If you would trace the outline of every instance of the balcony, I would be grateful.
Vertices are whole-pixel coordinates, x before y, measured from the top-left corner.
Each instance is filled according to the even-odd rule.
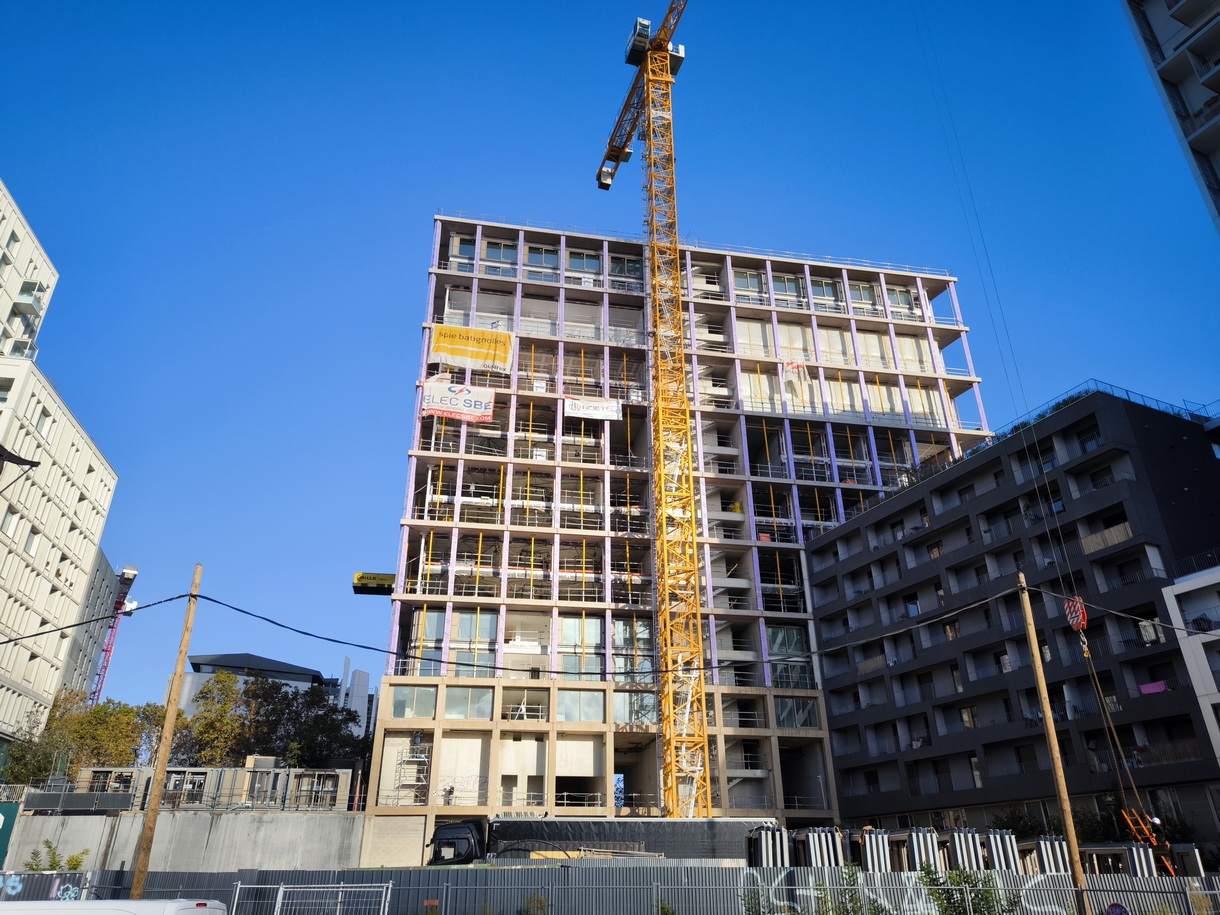
[[[36,292],[23,290],[14,297],[13,306],[14,311],[20,314],[37,317],[43,313],[44,305],[41,295]]]
[[[1193,21],[1210,6],[1212,0],[1168,0],[1167,4],[1170,15],[1178,21],[1188,25]]]
[[[1132,528],[1129,522],[1123,522],[1094,534],[1088,535],[1080,539],[1080,546],[1083,553],[1087,555],[1131,540],[1133,536]]]
[[[1157,568],[1142,570],[1106,580],[1106,590],[1108,591],[1137,584],[1148,581],[1167,578],[1165,571]]]

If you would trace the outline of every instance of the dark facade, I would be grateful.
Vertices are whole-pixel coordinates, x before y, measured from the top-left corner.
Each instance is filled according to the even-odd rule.
[[[1016,585],[1018,570],[1027,576],[1072,805],[1110,818],[1117,808],[1145,806],[1193,825],[1199,842],[1218,839],[1217,820],[1210,795],[1220,781],[1212,701],[1217,689],[1209,670],[1192,669],[1183,650],[1192,633],[1174,626],[1163,595],[1181,561],[1220,545],[1220,459],[1204,419],[1180,410],[1095,390],[1075,395],[984,449],[881,502],[813,542],[809,549],[829,726],[844,823],[888,827],[986,825],[998,810],[1018,804],[1037,817],[1054,816],[1054,788]],[[1065,595],[1080,595],[1090,607],[1086,643],[1098,679],[1090,675],[1081,638],[1069,627],[1062,605]],[[1111,751],[1104,718],[1112,719],[1119,749]]]

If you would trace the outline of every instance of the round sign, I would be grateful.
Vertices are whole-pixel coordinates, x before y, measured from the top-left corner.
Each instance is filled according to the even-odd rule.
[[[1085,604],[1082,598],[1077,596],[1064,599],[1063,606],[1068,622],[1073,630],[1079,632],[1085,629],[1087,624],[1087,614]]]
[[[1123,905],[1119,903],[1113,903],[1106,908],[1106,915],[1129,915],[1128,909]]]

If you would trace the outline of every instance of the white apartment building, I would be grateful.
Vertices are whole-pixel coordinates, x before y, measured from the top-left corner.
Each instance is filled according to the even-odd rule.
[[[34,362],[36,336],[59,277],[4,185],[0,184],[0,361],[0,446],[19,458],[39,463],[31,468],[8,460],[0,471],[0,641],[48,630],[45,635],[0,646],[0,745],[6,745],[26,723],[31,710],[44,715],[65,679],[75,685],[89,678],[79,668],[96,669],[96,657],[72,649],[73,631],[49,631],[80,621],[91,590],[91,579],[103,558],[98,547],[117,478],[114,471]]]
[[[1215,225],[1220,231],[1220,0],[1125,0],[1124,6],[1146,61]]]
[[[423,346],[390,640],[396,658],[381,686],[362,860],[364,866],[415,865],[436,821],[471,816],[658,816],[655,588],[653,583],[650,345],[644,254],[640,241],[442,216],[435,223]],[[989,435],[952,277],[940,270],[733,249],[686,247],[681,250],[692,412],[713,810],[716,816],[776,817],[789,826],[827,825],[838,819],[824,705],[814,663],[813,597],[803,544],[870,506],[878,494],[968,450]],[[488,340],[501,347],[486,367],[457,368],[452,360],[469,340]],[[472,404],[483,405],[477,419],[454,419]]]

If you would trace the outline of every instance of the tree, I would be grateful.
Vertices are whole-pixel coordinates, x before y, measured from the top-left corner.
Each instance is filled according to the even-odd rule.
[[[88,708],[88,697],[84,692],[64,689],[57,694],[44,724],[41,713],[36,709],[31,709],[24,724],[9,749],[8,759],[3,771],[4,779],[13,784],[29,784],[58,774],[74,777],[79,766],[73,762],[75,747],[75,719]]]
[[[1005,892],[997,887],[995,873],[960,870],[939,872],[926,863],[921,869],[917,877],[920,884],[927,889],[930,898],[940,915],[1013,915],[1021,909],[1020,893]]]
[[[190,727],[195,744],[195,764],[217,767],[240,765],[245,760],[240,757],[245,747],[246,722],[241,705],[241,687],[237,675],[227,671],[218,671],[209,678],[194,697],[195,713],[190,720]]]
[[[320,686],[313,686],[297,694],[289,731],[289,744],[283,755],[288,765],[296,767],[321,766],[328,758],[355,758],[363,755],[362,739],[353,732],[352,727],[358,723],[359,717],[354,711],[336,706]]]
[[[189,721],[189,732],[179,744],[183,759],[190,764],[213,766],[241,766],[249,754],[279,757],[292,767],[318,766],[333,758],[363,758],[367,753],[366,741],[352,732],[360,717],[353,711],[336,706],[322,687],[316,685],[300,692],[281,682],[258,676],[250,676],[243,685],[234,673],[222,671],[213,675],[194,697],[196,712]]]

